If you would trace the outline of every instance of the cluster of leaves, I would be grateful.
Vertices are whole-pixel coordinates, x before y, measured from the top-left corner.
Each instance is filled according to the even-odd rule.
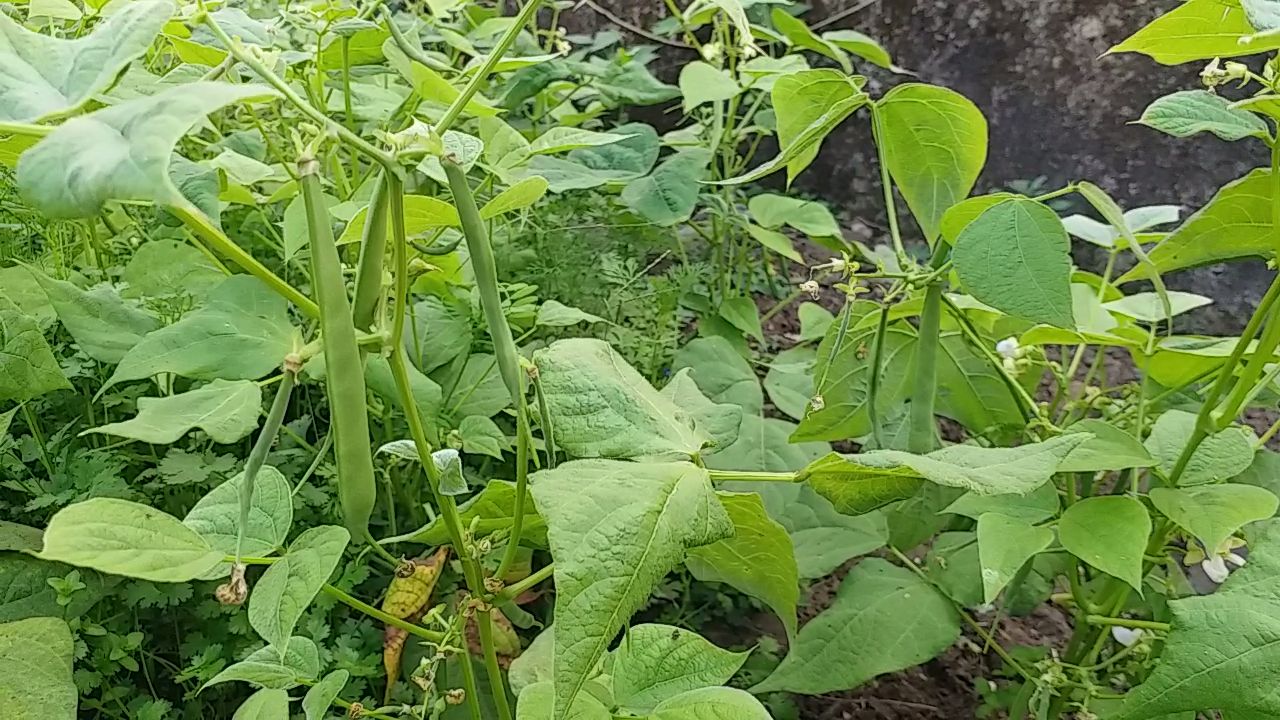
[[[970,630],[1002,657],[1002,685],[987,696],[1014,717],[1182,718],[1215,711],[1232,720],[1280,716],[1271,684],[1279,576],[1275,453],[1239,417],[1276,399],[1279,280],[1239,338],[1175,335],[1174,320],[1212,300],[1165,289],[1163,274],[1209,263],[1275,255],[1280,228],[1280,63],[1270,58],[1259,72],[1222,58],[1280,49],[1280,12],[1267,0],[1189,0],[1115,48],[1172,63],[1207,59],[1206,86],[1156,100],[1140,121],[1169,135],[1261,140],[1273,162],[1230,184],[1185,222],[1175,207],[1123,208],[1088,181],[1036,196],[1006,192],[970,197],[987,158],[988,125],[973,103],[946,88],[908,81],[874,98],[854,62],[902,72],[872,39],[851,31],[814,32],[787,2],[694,0],[654,31],[700,52],[669,86],[647,71],[654,48],[624,49],[613,35],[571,39],[537,25],[533,0],[513,20],[475,3],[432,0],[421,15],[344,2],[204,4],[32,1],[21,20],[0,12],[0,151],[22,198],[3,207],[28,233],[0,274],[0,433],[0,697],[16,717],[227,717],[284,720],[297,700],[304,716],[701,719],[771,717],[758,695],[833,693],[933,658]],[[773,172],[804,173],[831,132],[851,118],[870,122],[880,160],[892,244],[868,249],[848,242],[822,204],[752,186]],[[683,627],[630,623],[674,570],[751,598],[779,617],[788,647],[767,673]],[[810,270],[845,296],[837,313],[803,302],[794,345],[770,358],[754,291],[783,281],[799,235],[836,255]],[[997,643],[992,625],[1052,601],[1071,613],[1075,633],[1061,653],[1033,654]],[[799,627],[801,588],[857,559],[828,607]],[[631,107],[679,102],[688,122],[670,133],[613,118]],[[1097,381],[1108,352],[1131,357],[1142,379],[1113,388]],[[1072,267],[1072,236],[1107,252],[1103,274]],[[624,227],[632,232],[566,251],[569,230]],[[923,266],[908,253],[899,195],[931,255]],[[1075,192],[1097,215],[1061,218],[1050,202]],[[778,156],[752,168],[758,143],[776,136]],[[1235,102],[1215,91],[1234,81],[1259,91]],[[950,443],[939,437],[940,416],[960,428]]]

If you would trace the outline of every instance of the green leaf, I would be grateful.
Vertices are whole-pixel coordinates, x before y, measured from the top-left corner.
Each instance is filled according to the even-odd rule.
[[[933,243],[938,238],[942,219],[946,211],[969,195],[986,161],[987,153],[987,123],[980,110],[968,99],[948,89],[924,84],[904,84],[888,92],[875,106],[878,139],[885,164],[929,242]]]
[[[350,676],[349,670],[339,669],[331,672],[308,690],[301,703],[306,720],[324,720],[329,716],[332,703],[345,686]]]
[[[1210,132],[1224,140],[1235,141],[1248,137],[1269,138],[1269,131],[1265,122],[1254,113],[1233,107],[1231,100],[1205,90],[1189,90],[1171,94],[1158,99],[1147,108],[1138,122],[1175,137],[1187,137],[1203,132]]]
[[[1151,250],[1149,256],[1155,270],[1162,273],[1249,256],[1271,257],[1275,250],[1274,228],[1271,211],[1272,198],[1270,170],[1257,168],[1244,177],[1223,186],[1207,204]],[[1140,264],[1119,278],[1117,284],[1149,278],[1150,271]]]
[[[1011,582],[1022,566],[1037,554],[1048,548],[1055,538],[1051,528],[1033,526],[1026,521],[995,513],[986,513],[979,517],[977,523],[977,536],[985,602],[989,604],[994,602],[1001,590]]]
[[[49,328],[57,319],[57,315],[47,295],[36,278],[34,271],[22,264],[0,269],[0,293],[7,297],[21,311],[35,320],[39,328],[43,331]]]
[[[962,496],[945,508],[942,512],[961,515],[976,520],[985,514],[997,513],[1008,518],[1030,523],[1040,522],[1056,515],[1060,506],[1057,490],[1053,482],[1047,482],[1039,488],[1026,495],[1003,495],[985,496],[970,492]]]
[[[563,450],[576,457],[640,458],[671,458],[692,456],[702,448],[707,439],[683,419],[678,407],[657,391],[606,343],[598,340],[576,339],[559,341],[534,355],[534,361],[538,368],[544,397],[554,424],[557,442]]]
[[[1240,4],[1245,11],[1248,20],[1251,26],[1260,32],[1269,32],[1280,28],[1280,6],[1277,6],[1276,0],[1240,0]]]
[[[288,302],[260,280],[250,275],[235,275],[227,278],[212,291],[205,306],[187,315],[174,324],[147,334],[125,355],[104,387],[167,373],[200,380],[256,380],[279,368],[288,354],[293,351],[295,332],[289,321]]]
[[[459,507],[460,522],[467,527],[476,520],[480,528],[491,530],[509,528],[513,519],[516,495],[514,483],[498,480],[491,480],[473,497]],[[449,543],[450,537],[442,519],[436,518],[424,526],[410,533],[380,541],[383,545],[398,542],[413,542],[428,546],[436,546]],[[540,546],[545,545],[545,524],[532,503],[525,503],[524,542]]]
[[[479,416],[468,416],[460,422],[459,430],[463,443],[463,451],[472,454],[481,454],[503,460],[503,451],[511,448],[506,436],[490,418]]]
[[[688,368],[692,378],[710,400],[715,403],[739,405],[746,414],[758,414],[763,408],[763,396],[759,382],[752,368],[726,339],[718,337],[696,338],[675,353],[672,371]]]
[[[46,561],[21,552],[0,552],[0,623],[42,616],[77,617],[93,607],[107,592],[109,586],[104,576],[92,571],[75,569],[68,565]],[[50,583],[51,580],[60,580],[75,572],[84,587],[74,592],[68,605],[60,605],[58,593]],[[35,544],[22,549],[38,552],[42,544],[42,535],[36,530]]]
[[[900,74],[913,74],[894,64],[888,51],[876,40],[860,32],[852,30],[836,30],[823,33],[822,39],[840,49],[864,59],[878,66]]]
[[[1094,472],[1102,470],[1119,470],[1154,466],[1156,462],[1141,442],[1127,432],[1101,420],[1085,419],[1066,428],[1067,433],[1088,433],[1093,436],[1075,448],[1059,466],[1059,472]]]
[[[734,179],[733,184],[750,182],[786,166],[789,184],[816,159],[826,135],[869,100],[856,81],[835,70],[821,69],[817,70],[804,70],[778,77],[770,94],[776,115],[780,154],[774,160],[741,177]]]
[[[261,390],[256,382],[215,380],[209,384],[187,392],[160,398],[138,398],[138,414],[130,420],[99,426],[82,432],[108,434],[154,444],[171,444],[193,429],[203,429],[214,442],[226,444],[235,442],[247,436],[257,427],[261,409]]]
[[[626,135],[613,132],[602,132],[570,127],[553,127],[533,140],[527,152],[532,155],[556,154],[584,148],[608,145],[627,139]]]
[[[288,720],[289,714],[288,708],[289,698],[287,691],[279,689],[264,688],[252,695],[239,706],[233,716],[232,720]]]
[[[74,720],[77,716],[78,691],[73,676],[74,640],[66,621],[50,617],[38,617],[0,624],[0,701],[7,717],[25,720]]]
[[[1155,508],[1179,526],[1197,538],[1209,554],[1217,552],[1229,538],[1247,524],[1273,517],[1280,503],[1275,494],[1266,489],[1249,485],[1227,484],[1223,485],[1210,485],[1188,488],[1151,488],[1149,496]]]
[[[169,176],[170,157],[178,140],[207,115],[229,104],[272,98],[275,92],[263,86],[197,82],[177,86],[152,96],[136,99],[68,120],[21,156],[18,166],[18,182],[21,195],[32,207],[53,218],[85,218],[99,214],[108,200],[155,202],[161,205],[182,205],[188,203]]]
[[[1105,309],[1146,323],[1156,323],[1171,319],[1170,313],[1166,311],[1163,300],[1157,293],[1140,293],[1102,304]],[[1173,291],[1168,291],[1167,295],[1173,317],[1213,303],[1212,299],[1192,293]]]
[[[803,258],[795,249],[790,238],[783,233],[758,226],[754,224],[747,224],[746,229],[748,235],[764,247],[797,263],[803,263]]]
[[[288,645],[283,654],[277,648],[270,645],[257,650],[244,659],[227,667],[205,683],[202,689],[225,682],[247,682],[259,687],[286,690],[313,680],[318,673],[319,666],[318,647],[308,638],[295,636],[289,639]]]
[[[712,447],[721,450],[731,447],[739,438],[744,410],[739,406],[731,404],[718,404],[710,400],[705,396],[692,378],[691,372],[687,367],[678,371],[660,393],[692,419],[695,430],[708,437]]]
[[[1070,284],[1071,266],[1070,241],[1058,215],[1044,204],[1029,199],[1013,198],[990,207],[968,225],[957,238],[953,257],[956,271],[965,290],[981,302],[1021,319],[1071,329],[1075,327]]]
[[[613,696],[624,711],[643,716],[653,712],[655,707],[676,696],[691,690],[722,685],[728,682],[746,661],[750,652],[733,652],[719,648],[694,632],[666,625],[642,624],[630,628],[612,655]]]
[[[1280,654],[1280,532],[1280,523],[1273,521],[1262,527],[1247,566],[1233,574],[1215,594],[1170,601],[1174,625],[1160,660],[1144,683],[1129,692],[1114,720],[1156,720],[1172,713],[1220,710],[1229,718],[1271,718],[1280,714],[1280,697],[1272,680]]]
[[[701,582],[722,582],[767,604],[781,620],[790,638],[796,631],[796,607],[799,600],[799,577],[794,548],[786,529],[767,514],[761,497],[755,493],[734,493],[720,492],[719,497],[733,523],[735,531],[733,537],[689,550],[685,563],[691,574]]]
[[[286,647],[299,619],[335,570],[350,539],[347,529],[336,526],[319,526],[304,531],[290,546],[286,554],[270,566],[252,590],[248,606],[249,623],[267,642],[276,647]]]
[[[433,197],[414,195],[407,195],[403,198],[404,208],[405,230],[408,236],[420,235],[435,229],[460,226],[460,221],[455,207],[449,203]],[[360,242],[367,220],[368,206],[355,213],[338,240],[339,244]]]
[[[718,307],[719,316],[743,334],[763,342],[764,338],[758,309],[753,298],[745,297],[724,298]]]
[[[54,279],[37,270],[31,272],[45,292],[63,325],[85,352],[99,362],[116,364],[147,334],[159,328],[160,324],[155,317],[123,301],[110,286],[104,285],[86,292],[69,282]]]
[[[537,682],[523,688],[519,695],[516,711],[516,720],[611,720],[612,715],[599,699],[589,692],[579,694],[568,710],[556,710],[557,694],[552,682]]]
[[[519,696],[525,687],[542,682],[550,685],[552,680],[554,659],[554,625],[549,625],[533,639],[520,655],[512,660],[508,675],[508,680],[512,693]]]
[[[835,453],[831,453],[811,464],[797,474],[796,481],[806,483],[820,495],[830,501],[836,511],[846,515],[857,516],[872,512],[898,501],[913,497],[919,491],[923,481],[917,472],[907,467],[876,467],[864,465]]]
[[[701,188],[701,182],[705,176],[712,158],[712,152],[703,148],[694,148],[680,151],[664,160],[650,175],[631,182],[623,191],[620,197],[622,203],[638,216],[659,226],[669,227],[689,219],[694,211]]]
[[[53,515],[45,532],[41,558],[94,569],[107,573],[161,582],[181,582],[202,577],[223,559],[224,553],[214,549],[197,533],[173,517],[148,506],[112,498],[97,498],[67,506]]]
[[[413,367],[407,367],[407,373],[410,387],[416,408],[426,427],[426,432],[429,440],[435,442],[437,424],[441,415],[443,392],[439,385]],[[388,360],[381,357],[372,357],[367,362],[365,370],[365,379],[367,387],[386,402],[399,404],[401,400]]]
[[[633,60],[625,63],[611,63],[605,73],[596,77],[590,86],[621,105],[647,106],[666,102],[680,96],[679,88],[662,82],[655,77],[644,64]]]
[[[614,635],[645,602],[661,578],[684,559],[686,548],[709,544],[733,535],[733,523],[714,493],[705,470],[687,463],[643,464],[584,459],[535,473],[530,487],[540,513],[546,519],[552,555],[557,567],[555,701],[557,716],[569,709]]]
[[[284,545],[293,519],[293,487],[276,468],[265,464],[256,476],[250,507],[249,521],[245,529],[242,554],[251,557],[264,557],[274,554],[276,549]],[[214,549],[226,555],[236,555],[239,529],[240,494],[244,481],[243,471],[219,485],[200,499],[183,520],[183,524],[195,531]],[[226,566],[218,576],[225,575],[230,566]]]
[[[1145,505],[1129,496],[1107,496],[1082,499],[1067,509],[1062,516],[1059,525],[1059,540],[1065,549],[1098,570],[1123,580],[1140,593],[1142,585],[1142,568],[1145,549],[1151,530],[1151,520]]]
[[[870,558],[859,563],[842,582],[832,605],[802,628],[788,655],[774,673],[752,689],[753,693],[785,691],[807,694],[820,694],[855,687],[878,676],[927,661],[951,645],[960,635],[959,619],[949,600],[912,572],[877,558]]]
[[[137,249],[123,271],[122,279],[127,285],[121,293],[124,298],[165,298],[174,296],[189,295],[202,301],[213,289],[227,279],[226,274],[205,255],[189,244],[175,240],[151,240]]]
[[[1013,426],[1021,427],[1023,423],[1021,409],[996,367],[982,354],[975,349],[961,333],[949,333],[942,336],[938,348],[936,413],[953,419],[975,433],[984,434],[992,430]]]
[[[1251,26],[1245,12],[1238,3],[1226,2],[1219,0],[1191,0],[1161,16],[1121,43],[1111,48],[1107,53],[1137,52],[1148,56],[1163,65],[1173,65],[1200,60],[1255,54],[1280,47],[1280,38],[1273,35],[1255,35],[1255,28]]]
[[[0,401],[12,401],[23,402],[55,390],[72,388],[59,366],[57,360],[33,318],[25,314],[4,295],[0,292]]]
[[[32,122],[54,115],[69,115],[91,101],[95,95],[109,88],[132,61],[144,55],[175,9],[172,0],[141,0],[129,3],[90,32],[73,39],[56,38],[27,30],[7,15],[0,17],[0,65],[6,69],[0,80],[0,122]]]
[[[1245,471],[1253,461],[1255,440],[1251,431],[1241,427],[1229,427],[1204,439],[1195,451],[1178,481],[1180,486],[1191,486],[1227,480]],[[1182,410],[1170,410],[1161,415],[1156,421],[1145,443],[1146,448],[1157,461],[1156,469],[1166,477],[1171,475],[1179,458],[1195,432],[1196,415]]]
[[[425,374],[450,363],[459,356],[469,353],[472,345],[472,327],[469,308],[434,296],[429,296],[409,307],[404,334],[405,349],[414,366]]]
[[[624,136],[621,140],[606,145],[577,149],[569,153],[568,160],[595,171],[618,174],[624,178],[643,176],[652,170],[660,154],[661,144],[657,131],[650,125],[643,123],[627,123],[613,128],[613,134]]]
[[[655,720],[770,720],[772,716],[760,701],[744,690],[727,687],[706,687],[686,692],[666,700],[655,708],[649,718]]]
[[[742,89],[734,78],[727,72],[701,61],[687,63],[682,69],[679,78],[679,86],[684,97],[684,111],[687,115],[694,109],[704,104],[721,102],[729,100],[741,93]]]
[[[569,327],[582,322],[593,323],[607,322],[602,318],[573,307],[568,306],[555,300],[547,300],[539,307],[535,323],[540,326],[555,327]]]
[[[457,496],[467,494],[469,489],[463,473],[460,453],[452,448],[446,448],[432,452],[432,460],[439,472],[439,490],[442,495],[451,496]],[[482,419],[488,421],[487,417]]]
[[[852,67],[847,56],[840,48],[818,36],[801,20],[788,13],[785,9],[776,6],[772,11],[770,16],[775,28],[781,33],[792,46],[812,51],[837,62],[843,72],[847,75],[852,73]]]
[[[768,229],[777,229],[784,226],[789,226],[813,238],[841,237],[841,231],[838,223],[829,209],[820,202],[770,193],[763,193],[752,197],[748,203],[749,212],[758,223]]]
[[[834,353],[840,333],[841,321],[836,321],[820,345],[813,373],[816,380],[816,394],[823,398],[823,408],[809,411],[799,426],[792,440],[841,440],[871,434],[873,427],[870,392],[872,366],[875,355],[876,331],[874,327],[849,331]],[[906,399],[913,377],[911,369],[914,364],[915,336],[904,329],[891,328],[885,333],[877,400],[877,411],[881,413]],[[851,314],[849,326],[854,327],[858,312],[852,306],[845,311]]]
[[[797,420],[803,419],[811,399],[815,393],[814,388],[813,367],[816,362],[817,353],[812,347],[798,346],[782,352],[775,356],[766,375],[763,385],[770,399],[779,410]]]
[[[1065,457],[1088,438],[1088,434],[1074,434],[1053,438],[1047,441],[1009,448],[988,448],[969,445],[954,445],[926,455],[917,455],[897,450],[879,450],[848,456],[849,460],[875,469],[908,468],[922,478],[943,486],[961,488],[984,495],[1027,494],[1037,489],[1052,477]]]
[[[494,197],[481,208],[480,212],[482,219],[492,219],[504,214],[532,206],[544,197],[549,187],[548,181],[543,177],[535,175],[521,180]]]

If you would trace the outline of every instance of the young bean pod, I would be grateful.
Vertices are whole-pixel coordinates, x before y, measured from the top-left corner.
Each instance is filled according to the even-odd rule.
[[[376,486],[366,405],[366,391],[362,361],[332,226],[322,201],[318,162],[313,158],[304,158],[298,161],[299,182],[306,208],[310,242],[313,287],[321,313],[321,338],[325,357],[327,390],[338,470],[340,504],[345,524],[353,537],[369,538],[368,523],[376,502]]]

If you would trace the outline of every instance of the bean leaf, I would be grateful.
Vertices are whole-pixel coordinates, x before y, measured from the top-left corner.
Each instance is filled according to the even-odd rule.
[[[1157,99],[1144,112],[1138,122],[1175,137],[1186,137],[1203,132],[1209,132],[1225,140],[1234,141],[1249,137],[1269,137],[1269,131],[1265,122],[1252,112],[1233,107],[1230,100],[1214,93],[1203,90],[1180,91]]]
[[[50,116],[70,114],[87,104],[95,95],[111,86],[130,63],[145,53],[175,10],[173,0],[139,0],[123,4],[119,10],[89,33],[73,39],[64,39],[29,31],[7,15],[0,13],[0,64],[5,70],[0,77],[0,121],[33,122]]]
[[[1231,3],[1220,0],[1191,0],[1161,16],[1124,41],[1110,49],[1108,53],[1135,52],[1145,54],[1163,65],[1173,65],[1218,57],[1230,57],[1253,54],[1280,47],[1280,37],[1269,34],[1255,36],[1256,32],[1239,3]]]
[[[1198,485],[1226,480],[1244,472],[1252,462],[1255,449],[1252,431],[1241,427],[1229,427],[1204,439],[1196,449],[1178,481],[1181,486]],[[1196,417],[1193,413],[1180,410],[1170,410],[1161,415],[1156,421],[1146,441],[1146,448],[1157,461],[1157,469],[1166,476],[1170,476],[1195,431]]]
[[[750,652],[735,652],[721,649],[694,632],[666,625],[644,624],[631,627],[612,657],[614,699],[622,709],[640,716],[646,715],[663,702],[687,691],[726,684],[745,662]]]
[[[1054,539],[1054,531],[1045,527],[1036,527],[1023,520],[1012,518],[996,513],[987,513],[980,516],[977,523],[977,537],[985,603],[993,603],[1002,589],[1010,583],[1024,564],[1037,554],[1048,548]]]
[[[1059,539],[1065,549],[1098,570],[1123,580],[1141,593],[1143,556],[1151,530],[1151,520],[1145,505],[1129,496],[1108,496],[1083,499],[1064,511],[1059,527]]]
[[[4,294],[0,293],[0,401],[13,401],[22,402],[51,391],[72,388],[61,370],[55,357],[34,319],[22,312]]]
[[[249,521],[245,531],[242,553],[247,556],[262,557],[274,554],[277,547],[284,545],[293,517],[293,487],[277,469],[271,466],[263,466],[256,477],[250,507]],[[236,554],[239,530],[240,494],[245,474],[241,472],[219,485],[200,499],[183,520],[183,524],[199,533],[211,547],[227,555]],[[223,576],[230,566],[225,566],[219,574]]]
[[[112,364],[117,363],[147,334],[159,328],[160,324],[155,317],[125,301],[107,284],[85,291],[69,282],[54,279],[33,268],[32,274],[45,293],[63,325],[86,354],[98,361]]]
[[[555,682],[556,715],[568,711],[615,634],[645,602],[663,575],[685,559],[686,549],[715,542],[733,535],[733,523],[712,489],[706,470],[687,463],[644,464],[599,460],[580,460],[534,474],[531,489],[539,511],[547,521],[551,552],[557,568]]]
[[[153,444],[171,444],[193,429],[203,429],[215,443],[233,443],[247,436],[257,427],[261,409],[261,390],[256,382],[215,380],[209,384],[187,392],[161,398],[140,398],[137,403],[139,411],[134,418],[86,430],[81,434],[98,433],[118,436]]]
[[[66,621],[53,617],[38,617],[0,624],[0,698],[4,703],[6,717],[18,719],[71,720],[77,716],[78,692],[73,677],[74,639]]]
[[[224,553],[214,549],[194,530],[182,524],[178,519],[145,505],[113,498],[96,498],[67,506],[53,515],[45,532],[41,558],[99,570],[103,572],[161,582],[181,582],[202,577],[223,559]]]
[[[267,642],[276,647],[285,647],[298,621],[336,568],[350,538],[346,529],[336,526],[319,526],[303,532],[290,546],[286,554],[270,566],[253,589],[249,602],[248,615],[250,624]]]
[[[274,91],[263,86],[194,81],[147,97],[136,99],[69,120],[21,156],[18,166],[18,187],[23,198],[42,213],[52,218],[82,218],[97,215],[108,200],[150,201],[162,205],[180,206],[188,203],[169,175],[170,159],[177,141],[208,114],[233,103],[274,98]]]
[[[1199,540],[1207,553],[1214,553],[1234,534],[1247,524],[1273,517],[1280,503],[1275,494],[1265,488],[1238,484],[1200,486],[1188,488],[1152,488],[1148,494],[1156,509]]]

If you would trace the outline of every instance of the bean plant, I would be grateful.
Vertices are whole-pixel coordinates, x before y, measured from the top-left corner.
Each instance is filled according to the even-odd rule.
[[[1113,48],[1170,64],[1205,62],[1201,87],[1159,98],[1136,121],[1175,138],[1204,133],[1269,149],[1270,163],[1228,184],[1185,221],[1178,206],[1123,208],[1098,184],[1082,180],[1045,194],[974,194],[990,143],[983,113],[958,92],[909,78],[877,42],[853,30],[816,31],[789,2],[665,1],[669,18],[647,35],[664,49],[621,47],[617,37],[571,38],[558,24],[572,4],[525,0],[511,16],[480,2],[31,2],[24,12],[0,13],[0,158],[18,199],[3,206],[30,237],[7,242],[0,285],[0,509],[0,701],[6,717],[462,718],[707,720],[773,718],[779,693],[825,696],[931,660],[955,644],[996,658],[979,688],[986,710],[1014,718],[1275,718],[1280,567],[1276,454],[1243,418],[1277,403],[1280,279],[1274,280],[1238,337],[1182,335],[1183,316],[1213,300],[1166,288],[1165,275],[1225,261],[1274,257],[1280,234],[1280,9],[1270,0],[1188,0]],[[628,357],[606,342],[608,320],[547,296],[508,267],[525,229],[561,197],[588,194],[623,219],[668,231],[681,268],[709,262],[715,282],[673,283],[697,335],[666,357]],[[850,243],[822,204],[755,184],[784,170],[788,185],[811,166],[834,129],[865,122],[878,159],[888,244]],[[786,651],[767,674],[742,673],[752,650],[721,647],[688,628],[646,621],[655,592],[675,572],[774,613]],[[1061,647],[1012,646],[1002,628],[1036,614],[1068,617],[1073,632]],[[754,294],[763,289],[800,320],[792,346],[770,356]],[[830,606],[800,625],[802,587],[836,572],[842,579]],[[682,120],[669,134],[625,117],[629,108],[678,102]],[[668,86],[645,66],[672,45],[696,55]],[[1072,238],[1101,250],[1101,273],[1073,266]],[[797,238],[826,255],[804,269]],[[1063,219],[1054,207],[1069,200],[1084,212]]]

